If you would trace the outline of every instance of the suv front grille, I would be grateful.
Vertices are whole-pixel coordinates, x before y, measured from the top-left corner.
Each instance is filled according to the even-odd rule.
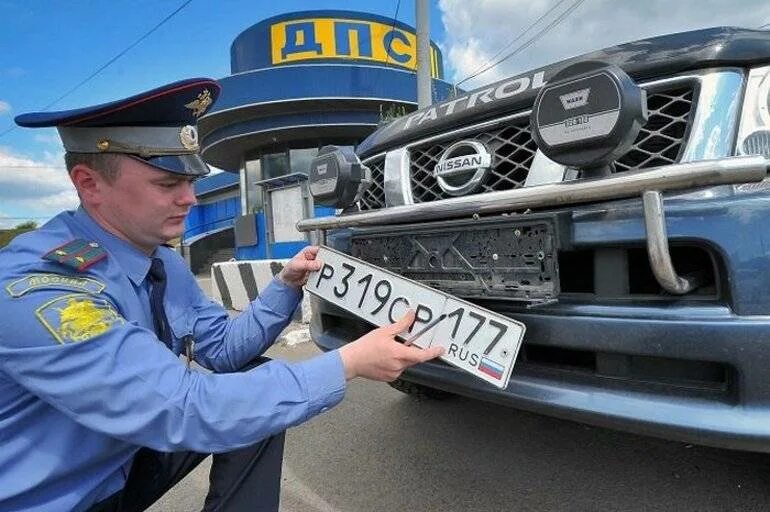
[[[461,140],[474,140],[484,143],[493,156],[492,167],[478,193],[520,188],[524,185],[537,148],[532,136],[527,116],[520,125],[506,125],[410,148],[413,199],[415,203],[434,201],[452,197],[441,189],[432,173],[443,152],[454,143]],[[616,162],[617,172],[654,167],[677,162],[683,149],[689,120],[694,106],[694,85],[679,82],[675,86],[648,92],[648,121],[641,130],[631,149]]]
[[[648,95],[648,121],[641,130],[631,149],[616,162],[617,171],[623,171],[660,166],[678,162],[683,148],[689,120],[693,105],[694,88],[690,85]]]
[[[416,146],[410,147],[412,186],[414,203],[434,201],[452,197],[441,189],[432,173],[442,154],[449,146],[461,140],[474,140],[484,143],[493,156],[492,168],[477,193],[523,188],[537,148],[526,116],[494,127]],[[689,125],[696,102],[695,82],[677,81],[647,89],[649,117],[630,150],[615,163],[617,172],[655,167],[678,162],[684,149]],[[364,162],[371,168],[373,183],[364,195],[360,204],[361,210],[373,210],[385,207],[384,178],[384,156],[377,156]]]
[[[432,201],[452,197],[441,189],[432,173],[443,152],[453,144],[461,140],[474,140],[483,143],[492,155],[492,167],[477,193],[492,191],[514,189],[522,187],[527,177],[530,166],[537,150],[529,125],[510,125],[488,130],[472,135],[468,135],[413,148],[411,152],[411,169],[413,198],[416,203]]]
[[[367,160],[365,163],[370,169],[371,173],[372,183],[364,193],[360,201],[360,210],[373,210],[385,207],[384,174],[384,157]]]

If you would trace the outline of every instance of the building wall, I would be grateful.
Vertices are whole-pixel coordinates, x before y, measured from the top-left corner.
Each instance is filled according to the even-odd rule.
[[[240,198],[238,194],[225,199],[221,199],[206,203],[197,205],[192,208],[187,218],[184,239],[188,240],[203,234],[220,230],[222,228],[233,226],[235,218],[240,215]]]

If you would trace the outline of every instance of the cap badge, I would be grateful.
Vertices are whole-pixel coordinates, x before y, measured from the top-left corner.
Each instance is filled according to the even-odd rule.
[[[203,114],[212,103],[211,95],[209,90],[206,89],[198,95],[196,99],[189,103],[185,104],[185,108],[186,107],[193,110],[193,114],[196,118]]]
[[[197,130],[192,125],[186,125],[181,128],[180,135],[180,140],[182,144],[186,149],[191,150],[196,150],[199,148],[198,143],[198,137]]]

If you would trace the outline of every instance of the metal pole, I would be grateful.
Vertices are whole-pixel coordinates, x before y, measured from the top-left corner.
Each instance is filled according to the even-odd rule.
[[[417,90],[418,108],[423,108],[428,106],[432,103],[431,84],[430,36],[429,31],[430,26],[428,0],[416,0],[417,50]]]
[[[648,255],[653,273],[660,286],[670,293],[677,295],[685,295],[700,285],[700,276],[681,277],[677,273],[673,265],[669,249],[662,194],[654,189],[643,193],[643,199]]]

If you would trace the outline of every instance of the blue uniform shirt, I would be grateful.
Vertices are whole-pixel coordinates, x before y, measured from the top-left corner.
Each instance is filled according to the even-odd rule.
[[[37,230],[20,236],[0,252],[0,509],[45,511],[82,510],[123,488],[133,455],[142,446],[162,451],[224,452],[243,447],[304,421],[341,401],[345,390],[344,370],[338,352],[330,352],[297,364],[274,360],[247,372],[233,373],[266,350],[289,321],[302,295],[276,279],[235,320],[203,294],[183,260],[173,250],[160,246],[153,255],[163,260],[168,278],[164,305],[173,333],[173,352],[155,336],[149,305],[149,257],[101,228],[83,209],[62,213]],[[42,257],[51,250],[76,238],[96,243],[108,256],[82,272]],[[194,337],[196,362],[218,373],[191,371],[179,357],[186,336]]]

